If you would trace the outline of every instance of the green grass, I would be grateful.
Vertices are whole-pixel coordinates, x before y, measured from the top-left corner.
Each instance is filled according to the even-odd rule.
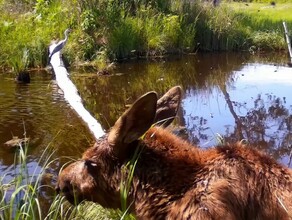
[[[68,19],[68,11],[62,8],[61,3],[55,2],[50,5],[50,9],[54,13],[49,13],[48,9],[43,9],[39,1],[32,7],[25,7],[34,3],[29,3],[25,4],[22,2],[18,5],[14,4],[9,1],[3,1],[0,4],[1,19],[0,28],[0,39],[1,43],[0,52],[0,66],[6,68],[10,68],[17,73],[28,68],[34,67],[44,67],[47,63],[47,49],[50,42],[54,38],[63,38],[63,32],[70,24],[70,19]],[[26,53],[26,62],[23,62],[24,53]],[[35,8],[35,11],[30,11],[31,8]]]
[[[276,4],[275,6],[265,3],[252,3],[248,4],[240,3],[233,3],[228,5],[228,7],[235,11],[235,15],[242,17],[242,25],[246,26],[247,29],[251,31],[268,31],[272,30],[277,31],[283,33],[283,27],[282,22],[285,21],[290,28],[292,25],[292,16],[291,12],[292,8],[292,3],[286,3]]]
[[[234,10],[235,15],[241,18],[241,26],[245,28],[246,33],[251,41],[251,45],[255,46],[260,49],[267,50],[282,50],[287,48],[285,41],[283,26],[282,22],[285,21],[287,23],[288,27],[292,27],[292,16],[291,12],[292,8],[292,3],[278,3],[274,6],[268,3],[232,3],[227,5],[230,9]]]
[[[41,169],[36,169],[31,173],[29,173],[28,164],[28,157],[27,153],[30,145],[28,143],[23,146],[19,145],[15,153],[15,172],[11,180],[7,182],[7,178],[5,174],[0,178],[0,220],[20,220],[24,219],[29,220],[37,220],[41,219],[48,220],[65,220],[82,219],[86,220],[92,219],[111,220],[120,219],[123,214],[119,211],[111,210],[102,208],[100,205],[89,202],[84,202],[76,206],[70,205],[63,196],[52,194],[50,200],[52,201],[49,205],[48,210],[44,208],[40,192],[46,188],[50,188],[52,193],[53,191],[52,186],[42,184],[42,178],[46,175],[46,171],[54,161],[53,157],[54,153],[53,147],[49,145],[45,148],[37,163]]]
[[[37,67],[41,68],[47,65],[47,48],[52,39],[62,39],[64,30],[70,26],[73,30],[64,51],[70,63],[74,65],[86,62],[94,64],[99,64],[127,58],[163,55],[167,53],[173,53],[194,52],[198,50],[206,51],[247,50],[251,48],[258,50],[287,50],[283,34],[282,20],[285,20],[290,30],[292,26],[292,1],[286,1],[276,2],[276,6],[271,6],[269,2],[263,3],[256,3],[222,2],[219,7],[214,7],[209,3],[200,3],[189,1],[170,0],[160,1],[127,1],[121,2],[117,0],[106,1],[102,0],[76,1],[62,0],[44,1],[46,0],[28,1],[18,3],[7,0],[0,0],[0,39],[2,43],[0,49],[0,67],[12,70],[16,73],[27,68]],[[23,61],[24,51],[27,56],[27,62]]]
[[[88,220],[94,219],[105,220],[119,220],[122,216],[121,212],[102,208],[100,205],[90,202],[85,202],[81,203],[74,207],[69,204],[68,203],[64,197],[57,196],[51,205],[49,211],[46,215],[44,219],[47,220],[75,220],[79,219]]]
[[[5,183],[5,176],[1,179],[0,186],[0,194],[2,195],[2,199],[0,203],[0,219],[6,220],[29,219],[43,219],[42,210],[39,199],[38,199],[40,187],[40,182],[43,174],[46,167],[50,165],[51,156],[53,152],[49,153],[49,147],[45,149],[40,158],[38,165],[40,165],[40,162],[46,164],[42,171],[41,170],[39,174],[37,169],[31,174],[29,171],[27,164],[27,159],[28,143],[23,146],[20,143],[15,155],[15,174],[11,180],[7,183]]]
[[[278,3],[274,6],[268,3],[238,3],[232,2],[234,3],[228,3],[228,6],[232,8],[238,13],[243,13],[247,15],[253,16],[254,21],[258,24],[265,20],[269,20],[274,23],[282,22],[283,20],[292,21],[292,16],[291,12],[292,8],[292,3]]]
[[[132,185],[135,169],[141,153],[143,149],[142,147],[137,147],[133,156],[131,160],[123,167],[122,172],[122,179],[120,185],[121,208],[122,213],[123,211],[123,217],[122,215],[121,219],[134,219],[132,216],[127,214],[132,205],[128,203],[128,195],[130,191]]]
[[[276,6],[271,6],[270,3],[254,3],[232,2],[222,2],[221,6],[215,8],[209,5],[205,5],[201,6],[201,14],[199,18],[197,30],[197,42],[203,50],[248,50],[251,48],[254,50],[286,50],[287,48],[285,41],[282,22],[284,19],[289,27],[292,27],[292,18],[291,11],[292,3],[276,3]]]

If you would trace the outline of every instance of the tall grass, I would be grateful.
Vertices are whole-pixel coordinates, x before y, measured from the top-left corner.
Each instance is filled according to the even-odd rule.
[[[250,45],[254,46],[261,50],[281,50],[286,49],[285,39],[283,36],[284,33],[283,28],[282,21],[286,21],[287,25],[292,27],[292,15],[290,12],[292,9],[292,3],[281,4],[276,3],[275,7],[269,4],[271,3],[254,3],[250,4],[236,3],[228,4],[228,6],[233,12],[236,16],[240,18],[240,25],[245,28],[246,32],[248,33],[247,37],[248,37],[250,41]]]
[[[12,68],[13,71],[18,72],[31,67],[44,67],[47,63],[47,49],[50,42],[53,38],[63,37],[63,31],[69,26],[70,20],[65,19],[68,17],[66,10],[62,8],[61,3],[53,0],[49,7],[47,5],[46,11],[40,2],[48,2],[46,1],[39,1],[34,5],[33,1],[27,1],[19,5],[8,0],[1,3],[0,6],[1,17],[0,32],[0,39],[1,43],[0,52],[0,66],[5,67]],[[27,62],[23,63],[23,55],[24,51],[28,51],[27,56]],[[26,8],[28,3],[30,7]],[[53,13],[49,13],[51,9]]]
[[[12,179],[7,183],[5,183],[5,176],[1,179],[0,186],[0,193],[3,197],[0,203],[0,219],[6,220],[29,219],[43,219],[44,217],[42,212],[42,208],[40,204],[39,195],[41,185],[40,184],[42,176],[44,173],[45,168],[49,166],[51,158],[53,152],[49,152],[49,147],[45,149],[40,158],[38,164],[42,163],[45,164],[44,168],[40,171],[36,168],[33,173],[29,173],[27,157],[28,143],[24,144],[26,145],[19,144],[17,151],[15,155],[15,173]]]
[[[124,214],[123,213],[123,218],[124,218],[133,204],[129,204],[128,201],[128,195],[130,191],[132,184],[133,179],[136,165],[137,165],[138,160],[142,151],[142,149],[141,147],[137,147],[133,156],[131,160],[123,167],[122,172],[122,176],[120,186],[121,207],[121,209]]]
[[[264,4],[254,3],[244,3],[222,2],[219,7],[215,7],[210,3],[184,0],[148,1],[128,0],[124,1],[112,0],[108,1],[104,0],[73,1],[61,0],[46,1],[42,0],[17,2],[8,0],[1,0],[0,5],[0,39],[1,43],[0,52],[0,66],[14,69],[14,71],[25,68],[47,66],[47,48],[51,40],[63,38],[63,31],[70,26],[73,30],[64,51],[68,58],[70,63],[77,64],[81,62],[89,61],[96,63],[140,56],[164,55],[166,53],[173,53],[194,52],[198,50],[208,51],[237,50],[247,50],[252,46],[258,49],[271,50],[286,49],[283,34],[281,21],[285,19],[289,28],[292,24],[291,9],[292,3],[277,3],[273,8],[268,2]],[[29,51],[27,64],[20,65],[24,49]]]
[[[130,17],[126,17],[126,18],[116,23],[113,27],[108,34],[107,39],[108,37],[108,43],[109,43],[107,48],[108,54],[109,57],[113,59],[120,59],[129,57],[132,53],[135,50],[139,51],[142,46],[144,45],[140,45],[138,44],[142,41],[141,39],[142,37],[141,30],[139,30],[139,25],[143,24],[142,23],[139,19],[134,19]]]
[[[49,205],[48,210],[44,207],[41,196],[41,192],[46,188],[52,188],[52,186],[44,185],[41,183],[46,171],[54,161],[53,156],[55,151],[49,144],[43,151],[37,163],[37,168],[32,172],[28,166],[28,154],[29,144],[27,143],[24,145],[19,145],[15,154],[15,172],[11,180],[7,180],[7,175],[3,175],[0,179],[0,220],[38,220],[42,219],[47,220],[57,220],[86,219],[102,219],[106,220],[115,219],[120,219],[121,213],[113,210],[107,210],[96,204],[88,202],[84,202],[76,206],[70,205],[63,196],[57,195],[51,195],[52,202]]]

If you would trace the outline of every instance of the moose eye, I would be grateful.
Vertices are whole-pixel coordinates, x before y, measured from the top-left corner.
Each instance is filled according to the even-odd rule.
[[[90,160],[85,160],[85,165],[89,168],[97,167],[97,163],[94,162]]]

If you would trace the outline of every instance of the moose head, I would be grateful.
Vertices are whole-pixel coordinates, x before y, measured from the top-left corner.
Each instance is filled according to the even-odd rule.
[[[181,87],[177,86],[171,89],[158,100],[157,92],[148,92],[137,100],[116,122],[109,132],[84,153],[81,160],[71,164],[60,173],[58,180],[58,184],[56,188],[57,192],[62,192],[66,197],[69,202],[74,203],[84,200],[88,200],[99,203],[105,207],[116,208],[120,208],[120,194],[121,170],[124,165],[132,158],[137,148],[141,146],[143,141],[141,137],[145,134],[150,127],[155,126],[167,127],[175,118],[180,105],[182,94]]]
[[[69,201],[74,204],[83,200],[89,200],[110,208],[121,208],[120,196],[123,185],[129,184],[127,191],[127,201],[131,211],[140,219],[196,219],[200,220],[213,219],[247,220],[252,219],[292,219],[292,171],[254,148],[237,143],[220,146],[208,149],[200,149],[177,137],[166,128],[171,123],[178,111],[182,96],[182,90],[178,86],[172,88],[158,100],[156,92],[149,92],[138,99],[116,122],[109,132],[84,153],[81,159],[67,166],[59,175],[56,190],[64,194]]]

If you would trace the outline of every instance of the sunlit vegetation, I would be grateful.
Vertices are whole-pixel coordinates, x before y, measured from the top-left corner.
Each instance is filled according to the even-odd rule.
[[[84,202],[75,206],[70,205],[63,196],[52,194],[49,199],[50,201],[49,207],[45,208],[43,202],[42,193],[39,193],[46,188],[50,188],[53,193],[54,190],[52,186],[44,184],[46,176],[46,171],[54,161],[52,158],[54,152],[49,145],[42,154],[38,162],[38,166],[33,171],[29,170],[28,163],[29,157],[27,152],[30,146],[27,142],[26,144],[18,146],[15,155],[15,175],[10,179],[5,175],[0,178],[0,220],[20,220],[24,219],[31,220],[36,220],[40,219],[49,220],[62,220],[85,219],[102,219],[100,220],[121,219],[122,215],[127,220],[134,219],[131,215],[125,214],[119,211],[113,210],[106,210],[97,204],[89,202]]]
[[[90,77],[90,75],[73,74],[73,79],[80,79],[75,84],[80,88],[84,88],[80,92],[85,101],[85,105],[93,112],[97,114],[98,121],[105,124],[104,128],[113,124],[115,120],[125,109],[125,104],[130,104],[145,91],[145,84],[149,90],[155,90],[160,94],[174,84],[179,84],[183,86],[187,92],[203,92],[210,93],[212,88],[220,89],[225,98],[228,109],[236,108],[236,104],[243,106],[243,103],[239,103],[231,102],[226,86],[232,86],[234,82],[233,72],[239,69],[242,65],[242,59],[238,59],[234,53],[231,57],[217,56],[213,56],[207,59],[203,59],[204,54],[198,54],[196,59],[190,56],[179,65],[182,60],[178,59],[173,62],[147,62],[147,65],[136,65],[137,69],[132,67],[132,73],[122,75],[118,77],[114,76]],[[50,164],[50,157],[51,151],[45,150],[41,157],[42,159],[39,164],[44,170],[35,172],[35,176],[30,174],[26,176],[28,174],[25,157],[27,148],[21,148],[16,154],[22,158],[16,160],[16,167],[23,167],[22,170],[16,170],[16,175],[13,180],[8,183],[0,180],[0,199],[3,198],[0,202],[0,220],[5,219],[23,219],[23,216],[29,216],[25,219],[120,219],[124,214],[118,211],[106,210],[97,204],[85,202],[74,207],[69,204],[65,198],[55,195],[53,187],[48,210],[43,207],[40,198],[41,189],[52,186],[44,186],[41,180],[45,173],[43,173]],[[241,116],[234,133],[224,136],[214,135],[218,140],[223,141],[222,138],[231,142],[238,140],[244,140],[247,133],[250,143],[258,143],[258,132],[257,127],[261,128],[260,133],[264,133],[271,120],[281,120],[281,127],[276,130],[283,131],[289,126],[289,112],[284,105],[285,100],[281,98],[274,99],[271,95],[267,103],[264,96],[255,103],[255,107],[245,115]],[[282,142],[280,151],[285,152],[290,152],[289,146],[289,139],[291,132],[288,131],[284,134],[288,136]],[[124,179],[124,185],[123,199],[127,198],[127,193],[130,179]],[[257,102],[261,102],[266,103],[264,108],[257,108]],[[279,155],[279,148],[273,147],[270,151]],[[128,210],[126,200],[122,200],[124,203],[124,211]],[[282,140],[280,136],[273,136],[274,140]],[[65,131],[72,134],[69,128],[65,127]],[[81,153],[78,144],[75,151]],[[256,119],[262,119],[257,123],[258,127],[255,126]],[[241,139],[236,132],[240,132],[242,137]],[[126,83],[132,84],[129,86],[122,86]],[[199,127],[199,129],[205,129],[204,125]],[[129,164],[129,172],[133,165]],[[255,132],[249,129],[255,127]],[[190,74],[187,78],[184,73]],[[133,219],[132,215],[127,218]],[[91,79],[93,83],[88,83]],[[221,59],[226,60],[223,63]]]
[[[0,206],[0,219],[6,220],[29,219],[43,219],[42,210],[41,204],[38,198],[38,194],[40,189],[40,185],[45,168],[41,171],[37,168],[40,168],[37,165],[32,175],[29,171],[27,164],[28,160],[27,154],[28,148],[28,143],[21,144],[20,142],[15,154],[15,175],[10,179],[4,175],[0,180],[0,193],[1,197]],[[39,162],[46,164],[47,167],[50,164],[52,152],[51,153],[48,147],[43,153],[40,158]]]
[[[288,27],[292,25],[292,20],[290,11],[292,3],[277,3],[271,6],[270,2],[262,3],[238,3],[222,2],[217,8],[208,2],[182,1],[174,0],[140,1],[136,0],[120,1],[91,0],[87,1],[33,0],[19,2],[8,0],[0,0],[1,19],[0,28],[0,67],[18,72],[24,69],[35,67],[45,67],[47,63],[47,48],[51,41],[63,38],[63,31],[70,26],[73,30],[64,52],[72,65],[88,62],[92,65],[103,68],[105,63],[127,58],[162,56],[168,53],[185,53],[198,51],[247,50],[254,52],[258,50],[286,50],[281,21],[286,20]]]
[[[271,50],[280,50],[286,47],[285,39],[283,36],[283,26],[282,22],[286,20],[288,27],[292,27],[292,16],[291,12],[292,8],[292,3],[269,3],[229,3],[228,7],[233,9],[236,16],[241,17],[241,24],[245,29],[246,32],[253,47],[250,49]]]
[[[93,65],[104,68],[105,62],[131,58],[159,57],[169,53],[173,54],[193,52],[197,51],[248,50],[253,53],[259,50],[281,50],[286,49],[282,27],[283,19],[292,30],[292,3],[277,3],[271,6],[270,2],[260,3],[235,3],[223,2],[219,7],[215,7],[210,3],[197,4],[192,1],[171,0],[143,1],[134,0],[130,1],[102,0],[75,1],[63,0],[32,0],[22,1],[0,0],[0,67],[18,73],[27,68],[42,68],[46,66],[48,61],[47,50],[51,40],[63,38],[63,31],[70,26],[73,30],[64,52],[71,63],[77,65],[88,61]],[[14,179],[7,183],[0,179],[0,219],[90,219],[94,218],[103,219],[119,219],[123,213],[103,209],[98,205],[90,203],[84,203],[75,207],[69,206],[63,198],[58,196],[52,199],[52,203],[48,211],[44,213],[38,197],[38,192],[42,175],[42,171],[33,176],[28,176],[26,164],[26,150],[20,147],[16,160],[16,164],[19,168]],[[135,100],[135,93],[140,95],[145,85],[145,80],[152,80],[147,84],[157,91],[165,91],[167,86],[174,84],[174,79],[179,78],[183,84],[186,79],[178,74],[179,70],[169,68],[169,76],[161,76],[159,69],[165,66],[158,67],[153,65],[149,67],[147,74],[151,77],[142,80],[138,74],[134,77],[131,94],[134,94],[131,98]],[[97,91],[106,88],[100,85],[109,83],[109,79],[101,78],[98,83],[99,88],[91,88],[84,92],[109,95],[115,98],[109,91]],[[210,76],[209,84],[213,84],[225,81],[229,76],[217,73],[218,77]],[[117,99],[126,99],[129,91],[120,91],[121,86],[116,86],[119,90]],[[43,158],[42,168],[50,164],[49,158]],[[104,117],[97,115],[98,121],[103,121],[107,118],[115,118],[111,116]],[[195,80],[196,75],[194,69],[188,70]],[[115,111],[122,111],[124,106],[115,106]],[[94,108],[98,103],[86,103]],[[107,114],[117,114],[113,110]],[[164,84],[158,84],[163,79]]]

